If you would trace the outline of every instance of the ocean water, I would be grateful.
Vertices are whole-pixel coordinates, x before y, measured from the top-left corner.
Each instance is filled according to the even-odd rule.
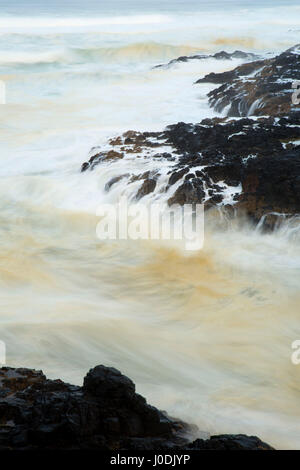
[[[117,367],[135,381],[138,392],[146,396],[149,402],[177,417],[197,424],[201,433],[252,433],[279,448],[300,448],[299,368],[291,363],[291,343],[300,337],[299,301],[300,251],[299,238],[292,226],[286,225],[272,234],[263,235],[247,221],[237,221],[224,229],[213,220],[207,220],[204,249],[188,255],[181,247],[145,241],[120,241],[104,242],[96,238],[96,209],[99,203],[116,201],[130,190],[121,184],[108,194],[103,190],[107,181],[125,170],[135,173],[155,168],[155,162],[133,159],[98,166],[95,171],[81,174],[79,170],[94,145],[104,146],[109,138],[129,129],[155,131],[178,121],[195,122],[215,114],[208,106],[206,95],[213,86],[192,84],[205,73],[229,70],[242,62],[209,59],[180,64],[164,70],[152,67],[182,55],[240,49],[267,57],[300,42],[300,7],[297,1],[111,1],[68,1],[0,1],[0,79],[6,85],[6,105],[0,105],[0,287],[1,291],[0,340],[7,342],[7,365],[40,368],[51,378],[59,378],[79,384],[89,368],[101,363]]]

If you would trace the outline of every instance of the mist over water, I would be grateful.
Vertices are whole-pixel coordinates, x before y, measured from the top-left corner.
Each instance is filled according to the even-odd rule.
[[[248,221],[220,222],[220,214],[207,216],[204,250],[188,253],[178,245],[147,241],[101,241],[96,238],[96,208],[102,202],[117,202],[122,195],[133,196],[124,182],[107,194],[103,188],[111,178],[125,172],[136,173],[155,168],[156,162],[133,158],[97,166],[93,172],[79,173],[80,167],[94,145],[105,146],[108,139],[126,130],[156,130],[178,121],[195,122],[215,114],[208,106],[206,94],[214,87],[207,85],[192,86],[194,82],[206,73],[229,70],[242,62],[209,59],[182,64],[166,69],[152,69],[156,65],[182,55],[240,49],[265,56],[299,43],[300,19],[298,2],[225,2],[178,1],[152,2],[86,2],[84,11],[80,2],[22,2],[0,2],[0,80],[5,81],[7,105],[0,105],[1,164],[0,169],[0,286],[1,292],[0,339],[7,343],[7,365],[40,368],[51,378],[59,378],[79,384],[89,368],[101,363],[116,367],[136,381],[138,392],[146,396],[149,402],[177,417],[198,425],[201,432],[254,434],[278,448],[300,448],[299,411],[299,368],[291,363],[291,343],[300,337],[299,302],[300,245],[298,232],[288,223],[272,234],[263,234]],[[162,182],[169,168],[161,169]],[[157,191],[147,202],[161,197]]]

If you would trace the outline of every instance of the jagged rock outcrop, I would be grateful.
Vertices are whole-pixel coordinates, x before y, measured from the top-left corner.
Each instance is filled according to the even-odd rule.
[[[125,144],[127,137],[124,135],[112,142],[113,147],[117,142],[116,152],[122,151],[125,156],[135,149],[138,157],[157,161],[157,172],[146,172],[140,175],[121,175],[106,186],[108,191],[111,184],[131,184],[140,180],[141,184],[136,191],[136,198],[140,199],[154,191],[160,177],[159,162],[166,161],[170,163],[166,184],[160,187],[160,191],[168,191],[170,204],[204,203],[208,209],[214,206],[229,206],[244,212],[256,222],[266,215],[266,225],[273,226],[278,217],[289,217],[300,213],[300,112],[292,112],[286,116],[279,118],[261,118],[255,119],[245,118],[232,120],[224,118],[205,119],[199,124],[178,123],[167,127],[163,132],[151,133],[132,132],[130,142]],[[101,164],[103,159],[93,160],[93,169],[96,164]],[[168,152],[163,151],[167,146]]]
[[[152,137],[156,139],[157,133],[146,132],[142,133],[130,130],[126,132],[121,136],[109,140],[110,148],[103,150],[98,147],[91,149],[91,155],[90,159],[82,164],[81,168],[81,172],[84,172],[88,170],[93,170],[96,165],[103,162],[116,160],[124,158],[124,151],[127,154],[138,154],[145,150],[152,148],[160,147],[160,143],[151,141]]]
[[[205,120],[198,125],[189,125],[182,123],[167,128],[166,133],[172,143],[182,154],[178,165],[188,167],[189,172],[169,202],[181,204],[185,203],[204,202],[213,205],[221,205],[225,203],[229,187],[237,189],[232,202],[236,209],[242,210],[256,222],[268,214],[275,213],[285,216],[300,214],[300,113],[293,113],[289,116],[281,119],[271,118],[262,118],[255,121],[248,119],[243,119],[231,121]],[[200,166],[204,167],[200,170],[192,170]],[[225,184],[225,190],[221,188]]]
[[[292,48],[273,58],[256,61],[239,66],[233,70],[221,73],[211,73],[200,79],[195,83],[210,83],[221,84],[221,86],[215,89],[208,94],[210,106],[217,112],[225,112],[228,117],[241,117],[250,115],[261,116],[283,116],[290,112],[294,106],[292,101],[292,97],[294,90],[292,86],[294,82],[299,80],[300,74],[300,44]]]
[[[42,372],[28,369],[16,369],[4,367],[0,369],[0,449],[37,449],[44,448],[67,449],[96,449],[103,450],[123,448],[125,440],[129,443],[131,439],[147,439],[148,445],[152,442],[169,442],[174,445],[183,441],[179,434],[184,428],[184,424],[172,419],[147,403],[143,397],[135,393],[135,384],[116,369],[98,366],[87,373],[82,387],[71,385],[58,380],[48,380]]]
[[[135,449],[142,450],[157,449],[161,450],[178,449],[203,450],[207,449],[224,450],[239,449],[268,450],[272,448],[257,438],[242,435],[234,436],[214,436],[207,441],[200,439],[191,444],[183,435],[195,429],[177,420],[169,418],[166,414],[147,404],[146,400],[135,392],[135,383],[115,369],[102,366],[98,366],[88,371],[82,387],[71,385],[60,380],[48,380],[42,372],[30,369],[2,367],[0,371],[0,450],[39,450],[43,449],[62,450],[86,449],[91,450],[108,450]]]
[[[212,58],[219,60],[229,60],[236,59],[249,60],[253,60],[258,59],[258,56],[255,54],[237,50],[232,53],[229,53],[225,51],[221,51],[216,53],[212,55],[202,54],[198,54],[190,56],[181,56],[168,62],[167,64],[159,64],[153,68],[168,68],[175,64],[180,63],[185,63],[194,60],[203,60],[207,59]]]
[[[134,189],[136,200],[151,196],[159,186],[159,192],[168,192],[168,205],[204,203],[206,208],[225,207],[232,213],[243,212],[257,223],[263,219],[265,227],[271,228],[286,217],[300,216],[300,109],[292,104],[293,82],[300,78],[300,46],[298,45],[273,58],[246,63],[230,71],[218,74],[210,74],[197,82],[222,83],[220,87],[209,93],[210,104],[219,112],[226,110],[228,116],[240,117],[239,119],[219,118],[205,119],[199,124],[178,123],[168,126],[163,132],[140,132],[130,131],[110,141],[110,147],[104,151],[94,148],[95,153],[82,167],[82,171],[91,170],[103,162],[114,164],[119,160],[112,155],[125,157],[133,154],[138,158],[148,159],[157,162],[157,170],[147,171],[141,174],[119,174],[106,184],[107,192],[114,184],[135,183]],[[169,164],[168,177],[162,184],[160,168],[161,162]],[[249,114],[257,115],[254,118],[241,118]],[[140,186],[135,185],[137,181],[141,181]],[[270,117],[258,117],[266,114]],[[179,58],[180,62],[187,58]]]

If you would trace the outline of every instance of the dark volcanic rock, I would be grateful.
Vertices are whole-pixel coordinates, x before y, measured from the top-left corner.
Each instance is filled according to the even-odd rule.
[[[81,167],[81,172],[84,172],[89,169],[93,170],[96,165],[100,162],[112,160],[116,159],[120,159],[124,157],[123,153],[115,151],[116,150],[109,150],[111,151],[105,152],[97,153],[90,158],[88,162],[84,162]]]
[[[281,153],[274,158],[270,156],[264,156],[256,161],[253,159],[248,160],[246,171],[243,172],[241,180],[243,189],[239,202],[241,208],[245,207],[247,213],[255,216],[256,220],[269,213],[274,212],[284,214],[288,216],[300,213],[300,146],[294,150],[287,150]]]
[[[130,379],[123,375],[117,370],[113,368],[109,368],[102,366],[98,366],[89,371],[85,377],[83,387],[86,392],[92,396],[104,400],[108,397],[112,399],[131,398],[135,393],[135,385]]]
[[[93,148],[91,151],[93,154],[88,161],[83,163],[81,167],[81,172],[84,172],[88,170],[93,170],[98,165],[107,162],[117,161],[123,158],[127,154],[137,154],[142,153],[146,149],[154,149],[161,146],[159,133],[149,132],[143,132],[143,133],[130,130],[126,132],[121,136],[111,139],[109,142],[111,149],[103,151],[99,148]],[[163,158],[167,156],[172,157],[164,152],[163,155],[154,155],[158,158]],[[157,138],[157,142],[152,140]]]
[[[188,445],[188,448],[195,450],[273,450],[269,445],[263,442],[258,438],[254,436],[238,435],[221,435],[217,436],[213,436],[208,440],[198,439],[192,443]]]
[[[274,58],[257,61],[242,65],[230,71],[221,73],[210,73],[195,83],[213,83],[222,85],[208,94],[210,105],[218,112],[222,112],[226,109],[227,116],[231,117],[236,116],[238,117],[250,115],[262,116],[268,115],[277,116],[286,114],[293,108],[292,97],[294,90],[292,86],[293,82],[299,80],[300,74],[300,44],[291,48]]]
[[[223,84],[233,80],[233,79],[237,79],[241,77],[244,77],[258,70],[263,67],[266,61],[260,60],[248,63],[239,66],[232,70],[218,73],[211,73],[207,75],[203,78],[196,81],[195,83],[210,83]]]
[[[224,183],[228,186],[240,188],[235,197],[236,207],[243,210],[256,221],[266,214],[273,212],[289,215],[300,214],[300,113],[293,113],[289,116],[281,119],[268,119],[262,118],[258,120],[243,119],[219,123],[214,120],[205,120],[198,125],[189,125],[182,123],[168,127],[165,132],[173,146],[183,154],[178,161],[192,172],[194,167],[201,165],[206,166],[201,171],[197,170],[196,177],[183,182],[177,189],[169,201],[170,204],[177,203],[182,204],[186,203],[203,202],[221,203],[220,196],[220,187]],[[215,195],[209,200],[204,191],[204,184],[208,190],[208,195]],[[178,170],[170,176],[177,176]]]
[[[210,81],[223,84],[218,88],[209,93],[210,103],[218,111],[223,111],[226,106],[228,114],[240,118],[236,119],[219,118],[205,119],[197,125],[182,122],[168,126],[163,132],[140,132],[130,131],[110,141],[112,149],[103,153],[99,152],[83,165],[82,170],[91,169],[109,158],[110,165],[126,154],[136,153],[138,158],[157,160],[157,170],[138,175],[132,175],[128,180],[128,185],[138,180],[145,180],[134,194],[137,199],[156,191],[158,186],[161,192],[168,191],[168,205],[204,203],[208,209],[215,206],[234,207],[234,213],[243,212],[257,223],[263,218],[265,226],[271,228],[285,218],[300,214],[300,110],[292,106],[292,83],[300,78],[300,46],[296,46],[274,58],[247,63],[231,71],[220,74],[210,74],[200,81]],[[160,162],[167,163],[167,181],[158,179],[166,173],[159,171]],[[268,114],[270,117],[240,117],[248,114]],[[107,184],[118,184],[116,179]],[[220,58],[227,54],[222,52]]]
[[[205,193],[203,189],[203,185],[201,179],[193,178],[193,179],[186,181],[175,191],[174,195],[170,198],[168,202],[169,206],[176,204],[182,205],[187,204],[196,204],[203,201],[205,197]]]
[[[209,441],[199,440],[189,444],[182,433],[196,430],[183,423],[175,420],[148,404],[143,397],[135,393],[135,384],[116,369],[103,366],[98,366],[89,371],[84,380],[83,387],[71,385],[58,380],[48,380],[42,372],[29,369],[4,367],[0,369],[0,450],[39,450],[43,449],[68,450],[82,449],[101,450],[134,449],[142,450],[155,449],[165,450],[176,449],[202,450],[207,449],[272,449],[266,444],[261,442],[258,438],[243,436],[214,436]]]
[[[226,83],[236,78],[236,69],[228,71],[227,71],[220,73],[210,72],[212,73],[207,74],[204,78],[200,79],[195,82],[197,84],[202,83],[206,83],[221,84]]]
[[[149,179],[145,179],[144,182],[138,191],[137,195],[136,196],[137,199],[140,199],[146,195],[154,191],[157,183],[155,179],[151,178],[147,178]]]
[[[250,60],[254,60],[258,58],[258,56],[252,53],[245,52],[237,50],[232,53],[228,53],[224,51],[221,51],[212,55],[200,54],[189,56],[181,56],[177,58],[172,60],[166,64],[161,64],[154,67],[155,68],[168,68],[173,65],[177,63],[184,63],[188,62],[192,60],[202,60],[210,58],[214,58],[218,60],[228,60],[237,59]]]
[[[0,371],[0,449],[76,449],[95,449],[104,450],[122,448],[126,439],[129,443],[131,438],[158,439],[162,442],[170,441],[174,445],[183,441],[177,434],[185,425],[169,418],[157,409],[149,405],[143,397],[135,393],[135,384],[116,369],[97,366],[86,375],[83,387],[74,386],[58,380],[48,380],[41,371],[3,367]]]
[[[171,185],[175,184],[178,180],[182,179],[183,176],[187,173],[189,173],[189,168],[187,167],[184,168],[178,171],[173,172],[169,179],[168,184]]]
[[[131,134],[131,140],[128,146],[130,150],[138,145],[146,158],[157,159],[159,165],[160,160],[170,162],[167,185],[161,186],[161,191],[170,191],[169,204],[184,204],[205,203],[207,207],[234,204],[235,208],[244,212],[257,223],[264,215],[266,226],[273,227],[279,214],[281,220],[285,217],[300,214],[300,111],[294,111],[281,118],[243,118],[231,120],[224,118],[205,119],[199,124],[178,123],[167,127],[164,132],[152,133],[150,137],[145,133]],[[130,184],[138,180],[145,180],[135,194],[138,199],[155,191],[160,174],[159,170],[137,175],[132,175],[128,182]],[[168,152],[151,153],[154,144],[156,151],[167,145],[172,151],[172,162]],[[123,141],[122,148],[126,155],[127,147]],[[116,179],[107,184],[118,184]],[[227,198],[230,190],[231,197]]]

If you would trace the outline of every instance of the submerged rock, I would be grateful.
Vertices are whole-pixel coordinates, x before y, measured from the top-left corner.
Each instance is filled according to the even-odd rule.
[[[113,178],[106,183],[105,187],[105,191],[109,191],[113,185],[117,183],[123,179],[124,178],[128,178],[130,176],[127,172],[126,174],[120,175],[116,177]]]
[[[0,450],[16,449],[20,450],[59,449],[69,450],[82,449],[104,450],[133,449],[145,450],[152,449],[168,450],[175,449],[203,450],[208,449],[239,449],[268,450],[272,448],[255,437],[242,436],[214,436],[207,441],[199,439],[192,443],[184,436],[188,433],[195,432],[196,428],[169,417],[164,413],[149,405],[144,398],[136,393],[134,383],[116,369],[103,366],[96,366],[87,373],[82,387],[71,385],[60,380],[48,380],[42,372],[30,369],[2,367],[0,371]]]

